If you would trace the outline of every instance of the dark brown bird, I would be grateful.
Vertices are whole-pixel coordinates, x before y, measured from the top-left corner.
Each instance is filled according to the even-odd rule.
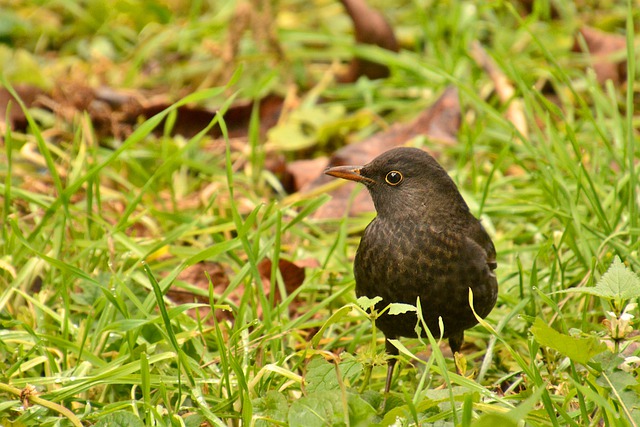
[[[423,317],[432,335],[447,337],[453,354],[459,351],[463,342],[464,331],[478,323],[469,305],[469,287],[473,292],[473,304],[477,314],[483,318],[489,314],[496,302],[498,287],[494,271],[497,267],[495,246],[480,222],[473,216],[454,182],[433,157],[420,149],[403,147],[387,151],[364,166],[342,166],[329,168],[324,172],[332,176],[363,183],[370,193],[378,215],[366,228],[355,257],[354,268],[357,296],[381,297],[382,301],[375,306],[378,311],[393,303],[415,304],[420,297]],[[385,313],[376,320],[376,325],[385,335],[387,353],[398,356],[398,349],[388,341],[400,337],[416,337],[416,313],[390,315]],[[389,360],[385,392],[389,391],[396,357]],[[440,331],[439,320],[441,316],[444,330]]]

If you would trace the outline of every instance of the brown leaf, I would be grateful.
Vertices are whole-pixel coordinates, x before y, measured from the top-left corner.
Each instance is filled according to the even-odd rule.
[[[173,102],[163,97],[151,97],[151,93],[140,91],[120,90],[107,87],[93,88],[82,83],[67,81],[56,84],[51,94],[32,86],[21,85],[14,88],[27,107],[36,106],[48,109],[69,122],[73,122],[78,113],[87,112],[98,135],[125,138],[132,132],[140,118],[147,119],[170,107]],[[179,106],[171,135],[181,135],[188,138],[197,134],[213,120],[218,110],[195,105]],[[226,111],[224,118],[231,138],[246,137],[254,106],[254,100],[239,100]],[[282,108],[283,98],[276,95],[268,95],[259,101],[260,132],[263,134],[277,123]],[[26,119],[14,99],[10,117],[10,124],[15,129],[22,130],[26,129]],[[12,97],[3,87],[0,91],[0,127],[4,120],[7,106]],[[216,124],[208,133],[215,138],[222,136],[220,129]],[[158,134],[164,133],[164,120],[153,130]]]
[[[194,105],[192,106],[182,106],[177,109],[177,116],[170,135],[181,135],[189,138],[194,136],[207,126],[214,118],[218,110]],[[235,103],[226,111],[224,118],[230,138],[247,137],[249,125],[255,101],[243,100]],[[276,95],[268,95],[259,102],[260,132],[263,134],[277,123],[283,99]],[[145,106],[139,114],[145,118],[149,118],[169,107],[172,103],[166,100]],[[222,133],[218,125],[214,125],[208,133],[215,138],[221,137]],[[161,134],[163,130],[165,121],[163,120],[154,131]],[[129,119],[137,119],[137,115]]]
[[[174,102],[164,95],[154,96],[152,92],[117,89],[106,87],[93,88],[82,82],[65,80],[56,82],[50,93],[31,85],[17,85],[13,88],[28,108],[36,106],[53,112],[67,122],[73,122],[79,113],[88,113],[93,127],[99,136],[114,136],[118,138],[125,138],[132,133],[140,118],[147,119],[171,106]],[[277,123],[282,109],[283,98],[277,95],[270,94],[259,100],[240,100],[231,105],[226,112],[224,118],[231,138],[247,137],[255,102],[259,103],[260,134],[264,135],[266,131]],[[179,106],[171,135],[181,135],[188,138],[194,136],[207,126],[214,118],[219,109],[193,105]],[[0,87],[0,129],[4,125],[8,103],[12,103],[8,124],[15,130],[25,131],[27,124],[25,117],[17,102],[6,89]],[[208,133],[215,138],[221,136],[220,126],[215,125]],[[163,134],[166,121],[162,121],[153,132]]]
[[[316,259],[297,260],[295,263],[284,259],[279,259],[278,265],[285,287],[287,294],[291,294],[301,286],[305,278],[305,268],[318,268],[320,265]],[[270,280],[272,267],[272,261],[266,257],[259,263],[258,268],[264,286],[265,294],[269,294],[272,288]],[[287,307],[290,318],[295,318],[307,311],[304,309],[305,301],[299,297],[295,297]],[[278,304],[281,300],[280,291],[275,290],[274,301]],[[258,307],[260,317],[263,311]]]
[[[197,302],[203,304],[207,304],[210,302],[208,297],[209,281],[205,273],[206,272],[209,276],[214,287],[214,292],[218,294],[222,293],[228,286],[230,282],[224,267],[219,263],[208,261],[202,261],[200,263],[187,267],[177,276],[177,280],[183,281],[193,286],[205,291],[204,295],[190,291],[181,287],[174,285],[167,291],[167,297],[177,304],[181,304]],[[218,320],[232,317],[229,311],[218,310],[215,315]],[[199,307],[200,317],[204,317],[209,314],[211,307]],[[195,308],[186,312],[195,319]]]
[[[278,266],[283,279],[286,291],[290,294],[298,288],[303,282],[305,278],[305,272],[304,268],[299,266],[292,262],[284,259],[279,259]],[[270,284],[270,280],[272,267],[272,262],[269,258],[265,258],[258,264],[258,270],[263,281],[266,285]],[[280,300],[279,294],[275,294],[276,301]]]
[[[392,27],[380,12],[368,6],[365,0],[341,0],[354,25],[355,38],[358,43],[376,45],[388,50],[398,52],[398,43],[394,34]],[[364,75],[371,79],[376,79],[388,77],[389,73],[389,68],[385,65],[360,58],[355,58],[351,61],[349,69],[344,75],[340,77],[340,82],[355,82],[360,76]]]
[[[607,33],[597,29],[589,27],[583,27],[576,36],[573,48],[573,52],[582,52],[582,46],[578,37],[583,38],[589,53],[592,60],[592,66],[596,74],[599,83],[603,84],[610,79],[616,87],[627,80],[626,60],[612,58],[613,55],[626,49],[626,36]]]
[[[308,186],[322,174],[327,165],[328,160],[325,156],[313,159],[303,159],[290,162],[286,167],[288,173],[292,180],[292,182],[290,194]]]
[[[229,283],[229,279],[224,268],[220,263],[208,261],[203,261],[199,263],[188,267],[181,271],[177,278],[201,289],[208,291],[209,285],[209,281],[205,274],[206,272],[208,274],[214,287],[223,289],[227,287]]]
[[[208,272],[214,287],[214,291],[217,295],[224,293],[230,283],[227,273],[222,265],[214,262],[204,261],[185,269],[178,275],[177,280],[183,281],[205,291],[205,295],[201,295],[179,286],[172,286],[166,295],[174,302],[180,304],[196,302],[208,305],[209,301],[208,293],[209,282],[204,272]],[[300,260],[295,263],[281,258],[278,263],[287,293],[292,293],[302,284],[305,278],[305,267],[319,267],[317,260]],[[268,296],[272,288],[270,282],[272,263],[270,259],[266,258],[259,263],[258,268],[262,280],[263,292]],[[227,301],[236,306],[240,305],[245,292],[245,285],[240,285],[227,295]],[[225,310],[216,310],[215,316],[218,321],[226,319],[233,322],[233,313]],[[296,316],[298,309],[303,302],[297,298],[288,306],[290,316]],[[206,316],[211,308],[199,308],[201,318]],[[281,301],[281,295],[277,291],[273,298],[276,303]],[[263,308],[257,307],[258,316],[262,316]],[[191,316],[195,318],[195,310],[187,311]]]
[[[229,279],[222,265],[216,262],[207,261],[203,261],[199,263],[186,268],[177,276],[177,280],[186,282],[193,286],[205,291],[205,295],[200,295],[175,286],[171,287],[167,293],[167,296],[177,303],[188,303],[196,301],[202,303],[209,303],[208,293],[209,287],[209,281],[205,273],[209,275],[215,290],[222,292],[229,284]]]
[[[392,125],[389,129],[360,142],[348,145],[336,151],[329,161],[326,167],[345,165],[361,165],[365,164],[382,153],[392,148],[403,145],[413,138],[419,136],[427,136],[445,143],[455,143],[457,131],[460,125],[461,117],[460,108],[457,90],[453,87],[449,87],[434,104],[409,123]],[[343,216],[349,200],[357,183],[346,182],[331,193],[332,199],[317,210],[313,216],[319,218],[337,218]],[[354,200],[349,211],[349,215],[354,216],[374,210],[373,204],[367,192],[362,190]],[[334,179],[321,173],[304,191],[308,191],[330,182]]]
[[[514,126],[519,131],[522,136],[527,137],[528,133],[528,127],[524,112],[524,108],[522,100],[515,97],[515,89],[507,77],[488,54],[479,42],[475,41],[472,44],[470,54],[479,66],[482,67],[494,83],[495,92],[502,103],[507,105],[506,117]]]
[[[26,118],[16,99],[12,96],[6,88],[0,88],[0,132],[4,133],[7,125],[14,130],[22,131],[26,130],[27,126]],[[35,104],[37,99],[45,93],[41,88],[29,85],[24,84],[20,85],[15,85],[14,89],[27,108],[31,107]],[[11,108],[9,116],[9,124],[6,123],[6,112],[10,102]]]

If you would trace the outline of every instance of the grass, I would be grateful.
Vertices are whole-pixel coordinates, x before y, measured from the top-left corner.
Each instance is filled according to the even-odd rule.
[[[134,14],[124,0],[108,8],[90,0],[82,10],[72,1],[36,7],[24,1],[2,19],[11,25],[0,54],[5,59],[3,87],[29,82],[52,88],[59,79],[139,89],[152,88],[179,102],[140,124],[123,140],[101,137],[87,113],[68,117],[37,109],[25,110],[30,126],[26,133],[5,129],[0,166],[2,199],[0,261],[0,424],[5,425],[287,425],[634,426],[639,424],[636,322],[639,272],[637,83],[600,85],[583,55],[570,51],[575,30],[585,23],[627,34],[627,74],[636,77],[635,30],[639,15],[629,2],[596,9],[593,4],[563,5],[536,0],[532,14],[521,14],[520,6],[497,2],[393,2],[396,7],[370,2],[385,9],[405,49],[397,54],[352,44],[349,23],[338,3],[293,1],[282,4],[276,25],[284,59],[246,32],[233,65],[217,60],[234,10],[233,5],[139,3]],[[265,163],[276,145],[288,160],[322,154],[344,140],[340,124],[352,123],[349,139],[362,139],[397,121],[409,121],[451,83],[459,89],[463,120],[456,146],[418,141],[437,153],[493,237],[498,253],[500,293],[497,306],[483,324],[466,333],[465,375],[456,375],[452,360],[443,356],[435,337],[400,341],[402,358],[392,392],[385,400],[382,335],[373,328],[372,315],[354,299],[352,261],[361,232],[371,217],[318,220],[312,215],[328,196],[285,197]],[[286,141],[266,145],[255,108],[245,141],[228,137],[224,112],[236,102],[273,92],[284,94],[298,86],[301,108],[326,113],[329,146],[314,145],[303,153],[287,149]],[[390,79],[339,85],[325,79],[332,62],[355,53],[390,65]],[[512,85],[528,132],[515,128],[489,77],[468,53],[477,39]],[[209,126],[220,125],[224,135],[215,141],[203,131],[191,138],[169,136],[177,107],[188,103],[221,109]],[[280,258],[301,264],[311,260],[302,286],[290,291],[281,270],[260,271],[266,258],[275,266]],[[221,266],[227,285],[204,267],[197,286],[181,274],[206,262]],[[170,288],[192,292],[191,300],[178,303],[166,296]],[[551,18],[551,6],[557,7],[559,17]],[[163,135],[151,133],[161,123]]]

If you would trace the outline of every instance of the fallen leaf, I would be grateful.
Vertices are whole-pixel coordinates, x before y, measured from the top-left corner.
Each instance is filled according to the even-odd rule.
[[[357,43],[376,45],[385,49],[396,52],[398,51],[398,43],[394,34],[392,27],[380,12],[368,6],[365,0],[341,0],[354,25],[355,38]],[[352,59],[348,71],[338,79],[342,82],[354,82],[361,76],[366,76],[370,79],[377,79],[384,78],[389,76],[389,70],[386,65],[356,57]]]
[[[209,305],[209,280],[205,272],[210,276],[214,289],[214,294],[219,295],[225,292],[230,283],[227,272],[221,264],[209,261],[204,261],[192,266],[187,267],[178,275],[177,280],[188,283],[191,287],[200,289],[205,292],[195,292],[189,289],[189,286],[179,285],[172,286],[167,293],[167,297],[177,304],[196,302]],[[319,267],[317,260],[301,260],[293,262],[284,259],[280,259],[278,264],[284,283],[286,291],[289,294],[295,291],[303,282],[305,278],[305,268]],[[261,277],[264,294],[268,296],[272,289],[270,281],[272,265],[271,259],[265,258],[259,263],[258,268]],[[241,284],[229,293],[225,301],[215,301],[216,305],[228,303],[239,306],[245,293],[245,286]],[[233,312],[224,310],[216,310],[215,315],[218,321],[225,320],[234,321]],[[299,299],[294,299],[288,307],[290,317],[298,316],[298,309],[304,302]],[[199,308],[200,316],[204,317],[210,312],[210,308]],[[273,298],[276,303],[281,302],[281,295],[277,290]],[[262,317],[263,307],[257,307],[258,316]],[[189,315],[195,318],[195,310],[188,310]]]
[[[473,41],[471,48],[471,55],[478,65],[485,70],[493,82],[495,91],[500,101],[507,106],[506,117],[514,126],[518,130],[522,136],[526,138],[528,134],[528,127],[524,112],[523,100],[515,97],[515,89],[507,77],[488,54],[479,42]]]
[[[286,167],[288,173],[292,180],[290,193],[297,191],[308,186],[319,176],[323,173],[327,166],[328,160],[325,156],[313,159],[303,159],[290,162]]]
[[[259,102],[260,133],[263,134],[277,123],[283,99],[276,95],[269,95],[258,101],[249,100],[241,100],[236,102],[226,111],[224,118],[230,138],[238,138],[247,136],[252,113],[255,102]],[[191,105],[193,106],[182,106],[177,109],[177,115],[170,135],[180,135],[189,138],[194,136],[207,126],[214,118],[218,111],[217,109]],[[141,111],[133,117],[127,117],[128,121],[137,121],[138,117],[149,118],[169,107],[172,103],[168,101],[160,101],[142,107]],[[210,136],[217,138],[221,137],[222,133],[219,126],[215,124],[209,132]],[[156,133],[163,133],[165,120],[163,120],[156,129]]]
[[[574,52],[582,52],[583,46],[579,39],[581,37],[583,38],[591,58],[592,62],[592,66],[596,74],[599,83],[604,84],[607,80],[611,80],[615,86],[618,86],[627,80],[627,67],[624,55],[615,56],[626,50],[626,38],[622,35],[611,34],[591,27],[583,27],[579,31],[575,38],[573,49]]]
[[[208,261],[204,261],[186,268],[177,276],[177,279],[187,282],[192,285],[208,292],[209,286],[209,279],[206,277],[205,272],[209,276],[214,287],[215,288],[225,289],[229,284],[229,279],[224,268],[220,263]],[[198,299],[199,302],[203,302],[202,298],[205,298],[205,302],[208,302],[208,295]],[[184,302],[193,302],[193,300],[188,301],[181,301]]]
[[[167,297],[175,303],[181,304],[197,302],[203,304],[209,304],[209,280],[205,272],[207,273],[210,278],[216,294],[222,293],[228,286],[230,282],[227,273],[224,268],[220,263],[208,261],[203,261],[186,268],[177,276],[176,280],[185,282],[191,286],[200,289],[205,292],[197,292],[191,291],[183,286],[173,285],[167,292]],[[231,313],[223,310],[217,310],[215,314],[218,320],[231,318]],[[198,309],[202,319],[207,316],[212,308],[209,307],[202,307]],[[192,317],[196,318],[195,309],[191,309],[186,312]],[[209,323],[212,323],[212,319],[209,319]]]
[[[154,96],[150,92],[115,89],[108,87],[93,88],[83,83],[71,81],[57,82],[52,92],[46,92],[34,86],[18,85],[14,88],[28,109],[35,106],[54,112],[68,122],[73,122],[78,114],[86,112],[89,116],[93,127],[99,136],[114,136],[118,138],[125,138],[132,133],[140,118],[147,119],[170,107],[174,101],[162,97]],[[240,100],[231,105],[224,116],[230,138],[247,137],[255,102],[259,103],[260,134],[264,134],[277,123],[282,108],[283,98],[277,95],[270,94],[259,100]],[[213,120],[219,110],[195,105],[187,105],[178,108],[171,135],[180,135],[189,138],[197,134]],[[0,88],[0,127],[4,124],[8,103],[12,101],[12,107],[9,119],[12,129],[25,131],[27,123],[25,117],[16,101],[5,88]],[[217,125],[210,130],[209,135],[217,138],[223,135]],[[166,121],[162,121],[153,132],[163,134]]]
[[[456,136],[461,120],[460,108],[457,89],[449,86],[433,105],[422,113],[410,123],[392,125],[389,129],[360,142],[348,145],[336,151],[325,166],[329,167],[345,165],[363,165],[389,149],[406,144],[411,139],[418,136],[427,136],[447,144],[456,143]],[[313,215],[317,218],[337,218],[343,216],[349,200],[357,184],[352,182],[347,182],[331,192],[332,199],[320,207]],[[360,191],[351,204],[349,215],[354,216],[374,210],[373,203],[367,191]],[[334,179],[321,173],[317,178],[301,191],[310,191],[329,182]]]
[[[278,268],[280,269],[280,273],[284,282],[284,286],[288,294],[294,291],[301,285],[304,280],[304,269],[285,259],[280,259],[278,262]],[[271,278],[271,272],[273,264],[269,258],[264,258],[258,265],[258,270],[263,283],[265,283],[265,288],[270,288]],[[275,296],[275,301],[280,301],[280,293],[278,292]]]
[[[305,272],[304,268],[299,266],[292,262],[284,259],[279,259],[278,266],[284,282],[285,288],[288,294],[294,292],[303,282],[305,278]],[[264,258],[258,265],[258,270],[263,281],[266,285],[270,285],[270,281],[272,266],[272,261],[268,258]],[[280,301],[280,296],[279,293],[275,296],[275,301]]]
[[[291,294],[301,286],[305,278],[305,268],[318,268],[320,265],[318,261],[314,259],[299,260],[293,262],[283,259],[279,259],[278,265],[284,284],[287,294]],[[272,262],[269,258],[265,258],[259,263],[258,268],[261,277],[265,295],[269,295],[272,289],[276,289],[273,299],[276,304],[282,302],[282,297],[279,291],[271,285],[270,277],[271,279]],[[305,306],[306,302],[303,298],[295,297],[287,307],[290,319],[298,317],[306,312]],[[262,317],[262,308],[258,306],[258,315]],[[312,334],[317,328],[312,328],[306,332]]]
[[[17,101],[9,92],[6,88],[0,88],[0,132],[4,135],[7,124],[13,130],[24,131],[27,127],[27,120],[20,106]],[[35,86],[22,84],[13,86],[15,91],[24,104],[28,108],[34,105],[39,97],[45,94],[45,91]],[[6,122],[7,117],[5,112],[11,103],[11,110],[8,118],[9,122]]]

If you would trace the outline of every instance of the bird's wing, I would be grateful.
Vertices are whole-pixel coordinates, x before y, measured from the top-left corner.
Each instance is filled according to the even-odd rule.
[[[486,256],[486,262],[491,271],[497,269],[496,252],[495,247],[491,239],[485,229],[478,220],[471,229],[469,234],[469,238],[481,248],[485,252]]]

